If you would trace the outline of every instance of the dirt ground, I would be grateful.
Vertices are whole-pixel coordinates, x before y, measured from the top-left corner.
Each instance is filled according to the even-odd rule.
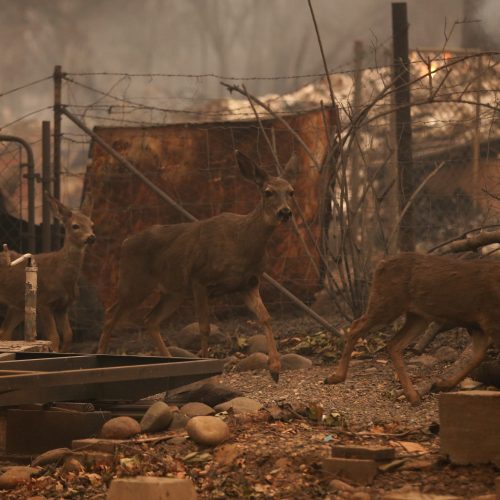
[[[223,383],[264,404],[267,409],[254,416],[224,415],[233,433],[228,441],[215,449],[199,447],[178,430],[175,439],[144,443],[131,441],[117,453],[112,464],[88,466],[82,473],[66,472],[62,467],[48,466],[27,485],[12,491],[1,498],[27,498],[31,495],[42,495],[48,498],[104,498],[107,485],[113,477],[144,475],[187,477],[192,478],[201,499],[246,498],[305,499],[328,498],[379,499],[389,491],[405,488],[402,498],[410,497],[409,488],[428,494],[454,495],[465,498],[493,492],[495,479],[500,471],[492,465],[455,466],[439,453],[438,413],[438,397],[435,393],[424,396],[421,406],[411,407],[401,394],[384,346],[389,332],[377,334],[357,347],[347,382],[334,386],[325,386],[322,381],[331,372],[341,345],[312,321],[299,315],[274,321],[281,352],[297,352],[314,360],[312,369],[283,372],[277,385],[266,372],[225,373],[220,377]],[[348,479],[336,480],[321,469],[322,458],[330,456],[332,444],[390,445],[396,449],[396,460],[384,471],[379,472],[371,485],[362,485]],[[243,318],[231,318],[217,323],[223,331],[232,335],[232,347],[212,347],[212,355],[219,357],[244,351],[245,338],[260,331],[254,322]],[[406,356],[411,377],[417,385],[444,370],[449,363],[441,362],[426,366],[415,362],[415,354],[409,351]],[[116,339],[113,344],[115,351],[150,353],[151,345],[140,333],[124,339]],[[461,351],[469,342],[465,333],[447,332],[438,336],[427,349],[430,354],[445,344]],[[91,344],[80,344],[79,350],[91,350]]]

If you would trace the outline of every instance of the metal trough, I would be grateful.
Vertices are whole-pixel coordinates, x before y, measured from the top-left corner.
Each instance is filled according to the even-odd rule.
[[[223,371],[223,360],[214,359],[153,357],[149,356],[127,356],[84,354],[19,352],[0,352],[0,406],[9,406],[60,401],[87,401],[98,400],[133,401],[219,374]]]

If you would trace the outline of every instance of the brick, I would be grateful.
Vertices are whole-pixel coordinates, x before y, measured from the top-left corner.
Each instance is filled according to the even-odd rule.
[[[445,393],[439,394],[440,435],[441,453],[449,456],[451,462],[464,465],[468,464],[493,463],[500,467],[500,434],[498,430],[498,422],[500,415],[500,392],[494,391],[468,391],[466,392]]]
[[[136,500],[139,498],[160,500],[170,498],[173,500],[177,499],[188,500],[197,500],[197,495],[193,483],[188,479],[137,476],[133,478],[120,478],[112,480],[107,496],[107,500]]]
[[[352,480],[359,484],[371,484],[378,471],[378,464],[373,460],[342,458],[324,458],[322,464],[323,470],[324,472],[348,479]]]
[[[77,459],[81,463],[86,467],[91,467],[103,465],[107,465],[112,466],[115,461],[115,455],[111,453],[102,452],[96,451],[87,451],[83,452],[78,452],[74,453],[73,458]]]
[[[344,445],[334,445],[332,448],[332,456],[340,458],[353,458],[371,460],[380,461],[393,460],[395,457],[395,450],[393,447],[381,446],[366,446]]]
[[[73,440],[71,444],[72,450],[77,451],[88,451],[108,453],[115,453],[118,446],[123,443],[127,442],[126,440],[112,439],[89,438],[87,439],[81,439]]]

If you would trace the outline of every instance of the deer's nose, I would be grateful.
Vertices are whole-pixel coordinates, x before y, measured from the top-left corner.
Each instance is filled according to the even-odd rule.
[[[281,220],[286,222],[287,221],[291,218],[292,214],[292,213],[291,209],[287,207],[282,207],[278,212],[278,218]]]
[[[93,244],[96,240],[96,238],[94,234],[93,234],[89,236],[86,241],[87,244]]]

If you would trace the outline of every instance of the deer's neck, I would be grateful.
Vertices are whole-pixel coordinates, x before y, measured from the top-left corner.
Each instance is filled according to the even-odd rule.
[[[81,269],[85,252],[85,247],[77,247],[69,243],[65,242],[63,246],[59,251],[62,257],[62,261],[65,268],[68,274],[73,274],[78,275]]]
[[[258,206],[255,210],[248,214],[246,218],[239,236],[245,247],[246,255],[253,256],[257,259],[261,259],[265,252],[265,249],[270,238],[276,226],[268,223],[266,221],[262,207]]]

